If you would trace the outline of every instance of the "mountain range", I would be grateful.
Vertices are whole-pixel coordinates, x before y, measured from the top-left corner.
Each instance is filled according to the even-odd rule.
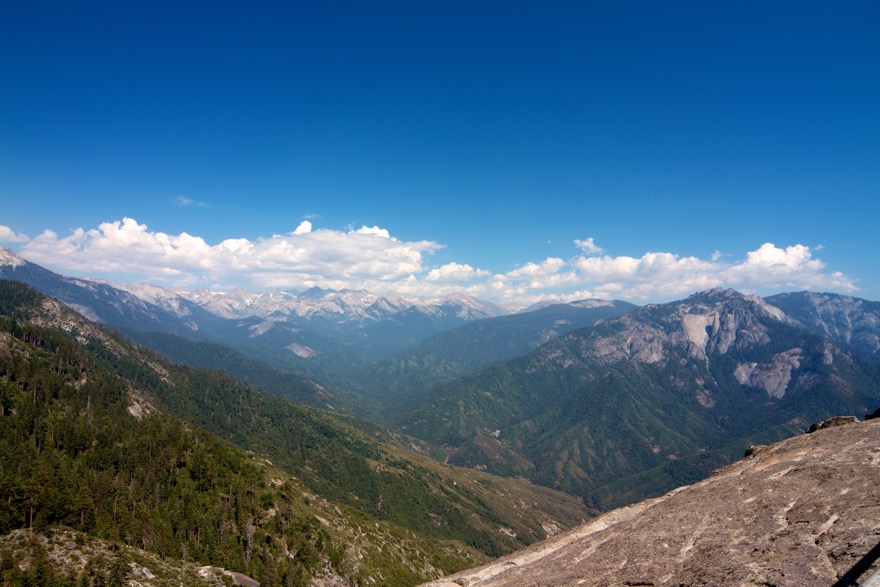
[[[487,368],[492,365],[521,356],[568,332],[597,324],[633,310],[638,306],[623,301],[586,300],[572,303],[543,305],[532,310],[488,319],[475,320],[459,327],[435,334],[406,351],[360,369],[357,386],[380,400],[385,407],[382,414],[392,419],[399,413],[423,400],[426,393],[438,384]]]
[[[600,300],[541,304],[516,313],[459,294],[433,300],[316,289],[300,292],[175,292],[148,285],[123,285],[59,275],[0,250],[0,278],[24,282],[96,322],[158,352],[125,351],[143,359],[137,368],[111,360],[110,370],[152,380],[143,365],[152,363],[190,383],[176,390],[151,382],[148,404],[266,458],[321,498],[428,538],[463,540],[476,556],[496,555],[531,542],[592,513],[630,504],[700,480],[736,459],[749,445],[770,443],[799,433],[810,423],[842,413],[862,415],[880,406],[880,304],[839,294],[798,292],[761,298],[722,288],[698,293],[682,300],[639,307],[622,301]],[[512,513],[527,503],[538,512],[538,525]],[[443,564],[432,558],[433,570],[469,563],[461,558]],[[121,348],[130,343],[107,333]],[[550,515],[563,502],[565,515]],[[265,395],[237,379],[271,392]]]
[[[194,341],[219,343],[232,346],[245,355],[284,368],[291,368],[327,381],[338,379],[341,372],[385,358],[412,346],[431,335],[477,319],[497,316],[507,312],[504,308],[459,293],[437,298],[416,298],[393,295],[380,296],[364,291],[338,291],[315,288],[302,292],[275,291],[259,293],[234,290],[227,292],[169,290],[148,284],[113,284],[100,280],[71,278],[53,273],[4,249],[0,251],[0,277],[24,282],[53,297],[92,320],[135,337],[142,333],[170,334]]]
[[[880,303],[846,296],[809,292],[779,294],[767,298],[768,302],[784,311],[787,315],[795,317],[800,324],[816,333],[871,355],[880,354]]]
[[[568,333],[519,358],[436,387],[424,403],[397,421],[407,433],[447,447],[450,463],[478,468],[505,475],[517,475],[580,495],[605,508],[621,505],[703,477],[753,442],[775,440],[802,430],[808,423],[840,412],[862,414],[880,404],[880,372],[876,360],[810,331],[766,301],[730,290],[711,290],[674,303],[646,306],[595,326]]]
[[[447,467],[413,449],[417,442],[361,422],[310,409],[250,387],[223,374],[177,365],[96,325],[21,283],[0,280],[0,487],[0,535],[22,528],[44,533],[61,526],[167,557],[200,561],[271,583],[290,575],[293,585],[327,574],[350,584],[410,584],[528,544],[592,515],[576,498],[519,480],[499,478],[477,471]],[[92,572],[79,566],[77,575]]]

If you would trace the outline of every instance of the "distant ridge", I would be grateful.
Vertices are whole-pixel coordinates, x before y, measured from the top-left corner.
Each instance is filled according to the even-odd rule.
[[[880,356],[880,302],[870,301],[838,294],[809,292],[795,292],[776,295],[766,298],[767,302],[780,308],[789,316],[799,321],[802,325],[816,333],[869,354]]]
[[[880,401],[880,366],[874,358],[815,333],[767,301],[731,290],[713,289],[676,302],[649,305],[564,334],[522,356],[439,385],[398,422],[407,433],[445,447],[449,464],[481,468],[496,474],[519,476],[578,495],[604,508],[618,507],[700,479],[742,452],[749,443],[774,441],[796,433],[810,423],[841,412],[862,414]]]
[[[100,539],[122,541],[169,559],[179,557],[246,573],[265,584],[305,584],[310,576],[336,577],[333,584],[370,584],[366,579],[383,575],[388,584],[411,584],[520,547],[584,520],[592,513],[575,498],[519,480],[497,478],[472,470],[455,470],[413,450],[419,443],[367,423],[303,407],[235,380],[222,373],[180,366],[103,328],[20,282],[0,280],[0,492],[0,584],[20,585],[12,565],[28,555],[15,544],[18,530],[40,537],[60,526]],[[78,558],[63,573],[89,573]],[[32,585],[52,585],[34,570]],[[291,573],[301,573],[301,580],[278,581]]]
[[[588,299],[570,303],[547,303],[532,311],[488,317],[495,309],[460,293],[413,305],[413,298],[350,290],[335,291],[316,288],[303,292],[192,291],[193,301],[155,285],[115,284],[60,276],[6,251],[0,257],[0,277],[24,281],[82,313],[183,364],[218,369],[310,406],[364,418],[425,442],[426,451],[446,463],[518,478],[570,493],[598,508],[613,508],[698,480],[741,453],[749,443],[767,443],[796,433],[808,423],[839,413],[861,413],[880,399],[880,304],[836,294],[791,293],[765,299],[721,288],[696,293],[683,300],[637,307],[626,302]],[[212,300],[228,304],[229,319],[206,310]]]
[[[385,358],[439,332],[479,319],[509,313],[507,308],[460,293],[431,297],[404,296],[392,293],[380,295],[363,290],[330,290],[315,287],[300,293],[289,291],[250,292],[240,288],[224,291],[202,289],[173,291],[150,284],[121,284],[92,279],[65,277],[28,261],[3,248],[0,257],[0,278],[21,281],[75,309],[92,320],[126,332],[162,332],[197,340],[231,345],[241,352],[280,367],[302,370],[314,376]]]

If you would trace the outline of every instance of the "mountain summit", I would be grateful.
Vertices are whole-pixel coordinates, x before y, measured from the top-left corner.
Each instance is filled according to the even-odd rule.
[[[863,414],[880,400],[877,362],[810,331],[767,301],[730,290],[715,289],[676,302],[646,306],[601,323],[567,333],[524,356],[445,384],[401,421],[406,432],[447,447],[450,463],[481,468],[500,474],[525,476],[537,482],[584,496],[605,508],[618,506],[697,479],[741,452],[749,442],[776,440],[804,429],[807,424],[843,412]]]

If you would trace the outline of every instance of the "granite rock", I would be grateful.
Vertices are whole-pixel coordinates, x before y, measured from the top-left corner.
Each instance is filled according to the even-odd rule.
[[[598,586],[644,585],[665,586],[725,585],[826,586],[836,583],[880,542],[880,419],[821,429],[762,448],[746,459],[735,462],[700,483],[674,490],[664,496],[607,513],[584,525],[477,568],[429,584],[433,587],[487,587],[491,586],[546,587],[575,585]],[[875,561],[863,575],[874,573],[879,565]]]

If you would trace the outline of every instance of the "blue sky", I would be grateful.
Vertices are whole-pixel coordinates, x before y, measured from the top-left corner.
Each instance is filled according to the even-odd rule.
[[[81,3],[36,1],[5,5],[0,28],[0,245],[63,273],[180,287],[250,288],[354,287],[426,295],[463,291],[504,302],[525,304],[545,297],[617,297],[638,302],[671,300],[708,287],[723,286],[761,294],[812,288],[880,300],[877,223],[880,213],[880,9],[876,2],[330,2]]]

